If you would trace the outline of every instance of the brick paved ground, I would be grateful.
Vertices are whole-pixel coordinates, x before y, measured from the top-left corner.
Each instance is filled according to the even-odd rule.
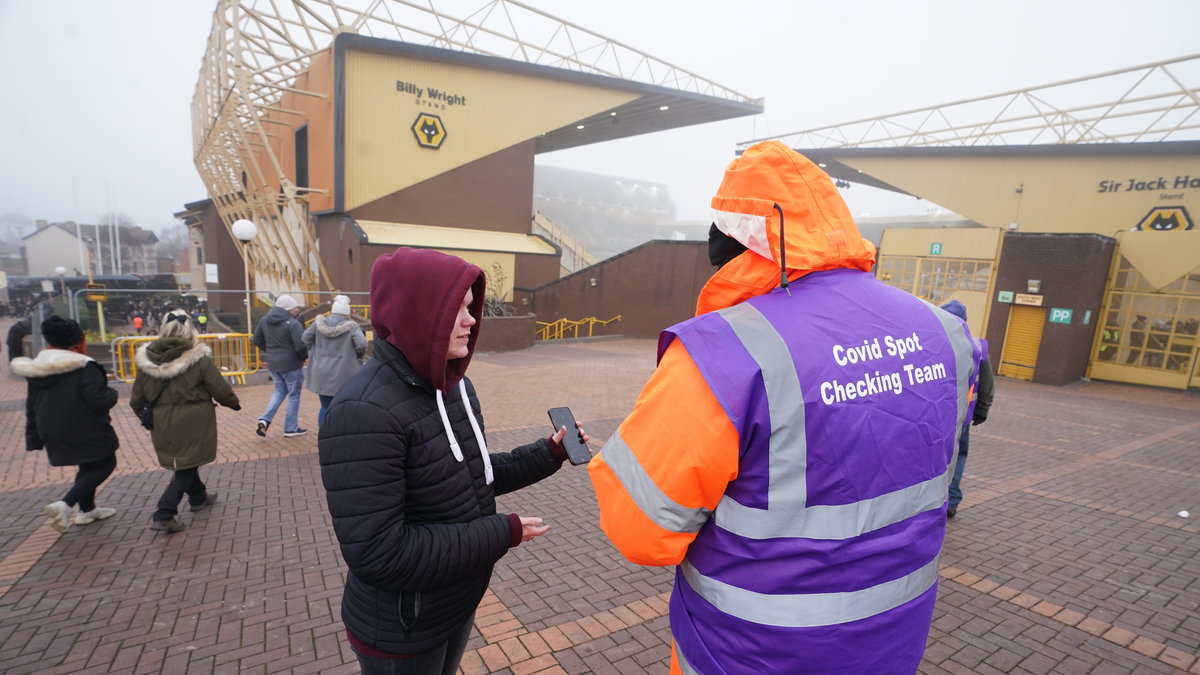
[[[252,427],[272,388],[260,378],[237,388],[244,410],[219,410],[220,462],[201,471],[221,499],[210,511],[184,515],[192,527],[171,537],[146,530],[149,514],[169,475],[156,467],[148,438],[127,407],[128,386],[114,417],[123,445],[118,472],[104,487],[99,502],[120,509],[115,518],[58,534],[45,525],[40,508],[63,494],[72,473],[47,467],[41,454],[22,451],[24,386],[0,369],[0,671],[11,673],[356,673],[338,618],[343,569],[324,508],[313,435],[294,439],[255,437]],[[1096,382],[1060,389],[1001,379],[990,421],[974,429],[963,504],[947,535],[938,605],[922,671],[932,673],[1200,673],[1200,395]],[[670,633],[665,616],[671,572],[626,564],[598,531],[594,496],[583,468],[567,466],[550,480],[500,500],[500,509],[544,517],[554,527],[548,534],[511,552],[498,564],[461,669],[463,673],[666,673]],[[470,371],[483,400],[490,446],[510,447],[547,432],[546,407],[569,404],[597,442],[610,435],[653,367],[653,340],[610,339],[538,345],[522,352],[478,355]],[[315,430],[316,398],[305,395],[301,424]]]

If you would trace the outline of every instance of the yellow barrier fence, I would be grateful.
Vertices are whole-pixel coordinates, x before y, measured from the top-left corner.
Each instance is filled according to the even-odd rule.
[[[258,371],[262,368],[261,353],[251,342],[251,335],[242,333],[210,333],[198,335],[200,343],[207,345],[212,350],[212,358],[224,377],[231,378],[241,384],[245,384],[245,376]],[[115,379],[130,383],[136,379],[137,369],[135,358],[136,350],[142,345],[158,338],[154,336],[136,336],[115,339],[112,343],[112,353]]]
[[[608,320],[600,320],[594,316],[578,320],[571,320],[562,318],[550,323],[542,322],[535,322],[540,327],[537,331],[537,339],[546,340],[580,337],[580,328],[587,326],[587,337],[592,337],[593,329],[596,325],[605,325],[622,319],[620,314]]]

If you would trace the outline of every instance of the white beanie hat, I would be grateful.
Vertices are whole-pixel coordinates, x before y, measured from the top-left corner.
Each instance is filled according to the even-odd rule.
[[[344,300],[339,299],[334,301],[331,308],[331,314],[347,316],[350,314],[350,306],[348,302]]]
[[[275,307],[277,307],[289,311],[299,306],[298,302],[291,296],[286,294],[283,294],[278,296],[275,302]]]
[[[341,294],[334,296],[333,301],[335,303],[339,302],[343,302],[348,305],[350,304],[350,300],[348,296]]]

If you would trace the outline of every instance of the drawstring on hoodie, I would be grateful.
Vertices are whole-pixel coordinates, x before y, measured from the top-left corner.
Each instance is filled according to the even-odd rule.
[[[455,436],[452,431],[444,404],[442,392],[439,388],[435,393],[436,399],[441,420],[449,440],[451,450],[457,461],[462,462],[464,458],[459,444]]]
[[[784,214],[782,209],[777,202],[772,207],[779,213],[780,227],[780,254],[781,286],[790,298],[789,281],[787,277],[785,245],[786,240],[784,234]]]
[[[480,449],[485,471],[485,482],[490,485],[493,481],[493,471],[490,460],[490,456],[481,430],[470,406],[467,392],[464,380],[459,380],[459,387],[462,401],[468,415],[468,418]]]
[[[459,388],[462,402],[466,411],[480,451],[484,466],[486,484],[491,484],[493,480],[493,470],[484,437],[471,408],[464,380],[459,380]],[[439,414],[449,441],[451,450],[456,460],[462,462],[464,458],[460,445],[451,427],[446,410],[442,393],[439,388],[435,393]]]

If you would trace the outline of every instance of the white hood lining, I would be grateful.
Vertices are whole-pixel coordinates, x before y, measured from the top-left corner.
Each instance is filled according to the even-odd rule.
[[[766,216],[759,216],[748,214],[724,211],[713,209],[712,214],[713,221],[720,231],[740,242],[750,250],[769,260],[774,260],[767,237]]]

